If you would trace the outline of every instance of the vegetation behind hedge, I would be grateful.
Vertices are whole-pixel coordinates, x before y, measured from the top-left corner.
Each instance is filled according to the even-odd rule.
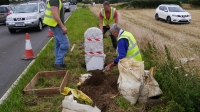
[[[193,1],[189,1],[189,3],[196,6],[200,6],[200,0],[191,0]]]

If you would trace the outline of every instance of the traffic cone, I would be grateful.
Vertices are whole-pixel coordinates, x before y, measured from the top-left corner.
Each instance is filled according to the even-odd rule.
[[[53,32],[49,29],[48,33],[48,37],[53,37],[54,36]]]
[[[29,35],[30,34],[26,33],[26,39],[25,52],[24,57],[21,59],[28,60],[36,58],[34,56],[34,55],[31,44],[30,40]]]

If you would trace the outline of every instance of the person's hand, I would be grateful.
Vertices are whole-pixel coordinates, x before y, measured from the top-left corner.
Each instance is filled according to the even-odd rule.
[[[105,69],[106,71],[110,71],[111,69],[111,64],[110,64],[106,66]]]
[[[67,29],[64,25],[62,28],[63,34],[67,34]]]

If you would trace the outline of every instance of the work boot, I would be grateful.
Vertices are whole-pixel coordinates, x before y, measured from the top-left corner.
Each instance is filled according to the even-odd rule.
[[[64,69],[63,64],[54,64],[54,67],[58,70],[65,70],[65,67]]]
[[[63,69],[64,68],[67,68],[67,65],[66,64],[62,64]]]

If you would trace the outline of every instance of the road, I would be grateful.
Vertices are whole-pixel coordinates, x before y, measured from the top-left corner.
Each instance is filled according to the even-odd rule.
[[[46,25],[43,30],[44,31],[39,32],[35,31],[32,29],[19,31],[19,32],[12,34],[9,32],[6,25],[1,25],[0,23],[0,98],[2,97],[15,81],[21,74],[31,62],[33,60],[22,60],[21,58],[23,57],[25,50],[25,34],[28,33],[29,33],[31,43],[33,51],[35,55],[36,56],[51,38],[49,37],[47,37],[49,28]],[[75,10],[76,6],[77,5],[71,5],[70,8],[71,8],[71,12],[66,12],[65,15],[65,19],[67,19],[72,13]]]

